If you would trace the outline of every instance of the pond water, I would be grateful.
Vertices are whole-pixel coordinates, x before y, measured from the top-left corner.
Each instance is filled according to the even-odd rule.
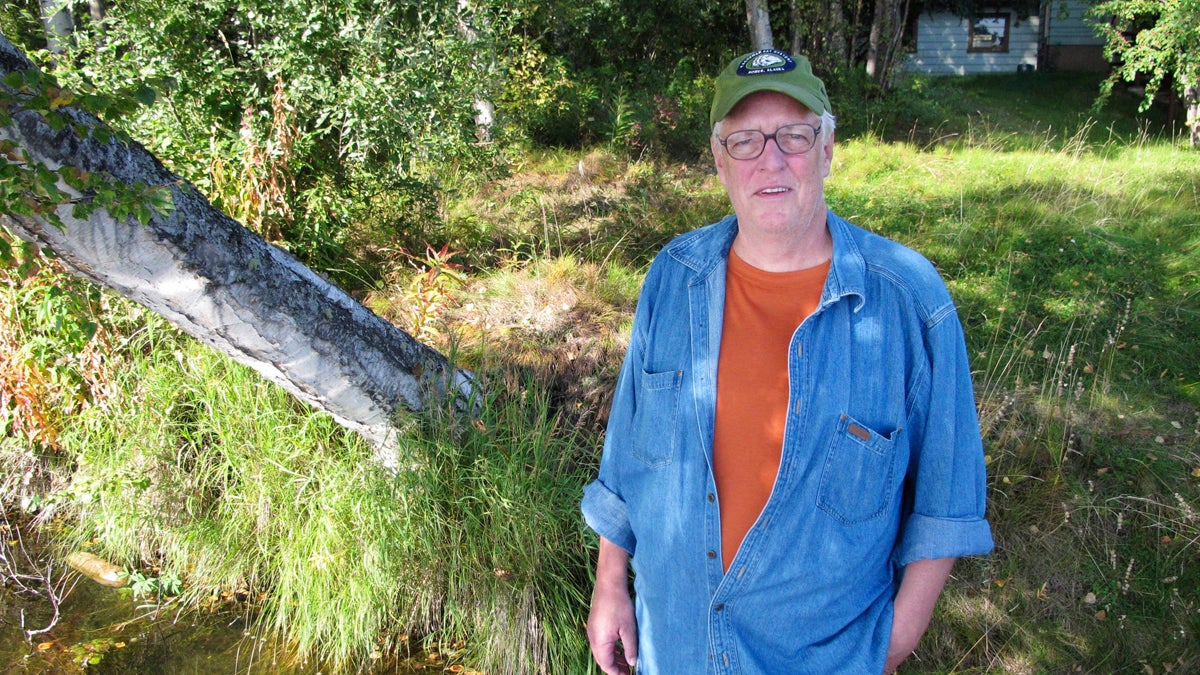
[[[268,673],[305,674],[320,671],[291,663],[288,654],[247,632],[244,617],[230,612],[201,616],[169,606],[161,608],[135,603],[129,595],[82,578],[60,605],[60,618],[51,630],[27,640],[21,626],[31,629],[46,627],[53,618],[53,607],[47,599],[6,589],[0,595],[0,673],[126,673],[187,675],[191,674],[242,673],[253,675]]]
[[[47,598],[27,593],[17,593],[9,585],[0,590],[0,675],[30,674],[49,675],[81,673],[93,674],[248,675],[309,675],[323,672],[315,665],[296,664],[292,654],[274,642],[259,638],[248,625],[246,616],[230,609],[209,614],[187,611],[172,605],[160,607],[135,601],[127,590],[109,588],[72,573],[78,581],[60,604],[60,617],[51,630],[27,640],[22,626],[33,631],[48,626],[53,619],[53,605]],[[402,662],[390,661],[363,673],[405,675],[458,672],[461,667],[447,668],[447,662],[438,656],[419,655]]]
[[[14,581],[46,567],[47,552],[40,536],[21,536],[29,522],[16,513],[0,512],[0,675],[35,674],[39,675],[108,674],[158,675],[317,675],[323,672],[317,664],[298,663],[293,651],[256,633],[245,605],[232,601],[210,612],[181,607],[172,603],[160,605],[134,599],[131,590],[107,587],[56,562],[51,579],[68,582],[55,593],[60,597],[58,620],[54,621],[54,606],[41,586],[29,581],[22,582],[42,593],[19,592]],[[356,672],[362,675],[424,675],[475,672],[448,659],[451,655],[428,651],[403,660],[383,659]],[[27,638],[26,630],[35,631],[50,628]]]

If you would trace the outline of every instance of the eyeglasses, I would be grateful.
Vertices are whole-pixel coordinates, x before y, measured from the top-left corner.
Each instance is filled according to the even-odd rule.
[[[788,155],[802,154],[808,151],[815,145],[817,137],[820,132],[820,127],[805,123],[784,125],[771,134],[766,134],[758,130],[743,130],[729,133],[724,140],[718,136],[718,140],[732,158],[738,160],[750,160],[758,158],[764,150],[768,139],[774,139],[781,152]]]

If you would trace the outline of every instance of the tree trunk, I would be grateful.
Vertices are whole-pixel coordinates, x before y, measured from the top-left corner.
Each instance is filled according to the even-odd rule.
[[[55,54],[61,54],[74,31],[74,25],[67,0],[39,0],[47,44],[48,51]]]
[[[790,0],[791,50],[793,54],[805,54],[818,72],[832,73],[845,66],[847,48],[845,34],[846,21],[843,14],[844,9],[842,0]]]
[[[1187,121],[1186,123],[1190,130],[1190,139],[1192,148],[1200,148],[1200,83],[1185,87],[1184,97],[1187,111],[1186,116]]]
[[[808,53],[810,49],[808,23],[805,19],[804,12],[805,0],[790,0],[789,7],[789,23],[791,30],[790,53],[794,55],[804,54],[812,60],[812,54]]]
[[[851,28],[851,34],[847,46],[845,67],[852,69],[857,65],[861,46],[861,36],[858,32],[859,27],[863,26],[863,16],[866,10],[866,0],[856,0],[853,17],[850,24]]]
[[[476,114],[474,119],[476,126],[476,135],[479,141],[491,141],[495,119],[495,106],[491,101],[481,96],[477,96],[473,104]],[[471,13],[471,6],[469,0],[459,0],[457,5],[459,12],[457,22],[460,35],[467,44],[475,44],[479,38],[478,33],[467,20]],[[489,49],[489,62],[487,66],[489,70],[494,68],[494,59],[490,55],[491,49]]]
[[[145,226],[130,217],[122,221],[100,208],[84,221],[72,216],[70,204],[55,210],[66,227],[61,229],[39,217],[2,215],[0,222],[21,237],[51,250],[74,273],[108,287],[166,317],[183,331],[248,366],[374,443],[378,462],[392,468],[400,466],[394,427],[402,410],[421,411],[450,393],[465,402],[473,393],[471,374],[454,370],[444,357],[369,311],[350,296],[213,207],[192,185],[167,171],[157,159],[137,143],[103,142],[90,132],[101,124],[91,115],[69,106],[55,109],[70,122],[56,132],[40,111],[21,109],[22,98],[8,93],[10,125],[0,127],[0,139],[15,143],[30,159],[54,170],[67,165],[129,185],[169,186],[175,208],[166,215],[155,214]],[[32,66],[12,44],[0,36],[0,76]],[[77,193],[60,181],[59,187],[81,198]]]
[[[885,29],[884,23],[887,10],[888,0],[877,0],[869,34],[865,68],[867,76],[877,82],[880,69],[880,50],[882,38]]]
[[[102,42],[106,33],[106,27],[105,23],[107,8],[104,0],[89,0],[88,4],[89,8],[89,15],[91,23],[91,30],[98,40]]]
[[[842,0],[829,0],[826,17],[828,29],[825,61],[835,67],[847,63],[848,51],[846,37],[846,25]]]
[[[747,21],[751,36],[751,50],[774,48],[773,39],[769,14],[766,0],[746,0]]]
[[[89,13],[91,20],[97,24],[102,23],[106,16],[106,8],[104,0],[89,0]]]
[[[895,67],[901,46],[908,5],[907,0],[877,0],[870,31],[866,64],[866,73],[885,90],[890,87],[891,74]]]
[[[910,5],[909,0],[886,0],[890,10],[887,19],[887,32],[884,37],[886,42],[878,81],[885,90],[891,90],[893,82],[893,75],[900,59],[903,55],[903,44],[904,30]]]

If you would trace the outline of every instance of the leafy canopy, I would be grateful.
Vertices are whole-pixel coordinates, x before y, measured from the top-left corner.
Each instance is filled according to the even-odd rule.
[[[1105,82],[1101,97],[1107,97],[1117,81],[1135,82],[1141,75],[1146,77],[1145,98],[1139,108],[1143,113],[1150,107],[1156,94],[1165,86],[1172,87],[1182,96],[1188,86],[1200,86],[1200,0],[1108,0],[1097,5],[1091,10],[1098,17],[1114,17],[1112,22],[1101,22],[1099,30],[1106,39],[1105,56],[1118,62],[1110,78]]]

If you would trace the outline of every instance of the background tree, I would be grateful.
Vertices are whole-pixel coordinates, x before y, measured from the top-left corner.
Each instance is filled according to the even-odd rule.
[[[869,35],[865,66],[866,73],[870,79],[885,88],[890,88],[893,73],[903,56],[902,42],[903,32],[910,7],[909,0],[876,0]]]
[[[751,50],[774,48],[774,43],[767,0],[745,0],[747,23],[751,37]]]
[[[53,53],[61,53],[66,50],[71,36],[74,31],[74,23],[69,0],[41,0],[41,13],[46,35],[47,49]]]
[[[496,35],[507,35],[505,17],[485,6],[450,1],[378,4],[361,0],[329,6],[287,0],[282,2],[220,0],[194,5],[129,0],[110,6],[102,22],[79,21],[74,40],[53,72],[67,86],[85,85],[104,93],[144,85],[154,86],[162,103],[125,120],[122,124],[174,170],[189,177],[221,209],[345,285],[370,285],[399,248],[421,250],[438,223],[435,212],[440,181],[494,163],[496,146],[477,143],[474,101],[491,99],[497,87]],[[365,220],[390,224],[367,239],[351,224]],[[464,26],[476,39],[463,40]]]
[[[761,32],[769,30],[770,18],[766,0],[746,0],[747,20],[754,49],[775,43],[786,44],[792,52],[806,55],[812,62],[816,71],[832,81],[849,75],[860,68],[881,91],[890,89],[896,69],[904,58],[903,39],[904,29],[912,4],[910,0],[857,0],[853,4],[840,0],[793,0],[776,5],[786,19],[788,40],[775,41]],[[786,22],[777,22],[776,26],[782,26]]]
[[[846,70],[851,62],[847,36],[853,22],[847,19],[845,3],[841,0],[790,0],[791,52],[801,54],[807,54],[818,72],[833,73]],[[860,1],[855,7],[862,6]]]
[[[1102,84],[1101,102],[1108,98],[1117,82],[1145,82],[1145,96],[1140,108],[1144,113],[1153,102],[1157,94],[1165,88],[1179,96],[1187,105],[1187,124],[1191,129],[1190,139],[1193,147],[1200,147],[1200,14],[1200,0],[1107,0],[1096,5],[1092,11],[1096,17],[1112,17],[1111,22],[1097,22],[1098,30],[1106,40],[1105,56],[1117,64],[1109,78]]]

